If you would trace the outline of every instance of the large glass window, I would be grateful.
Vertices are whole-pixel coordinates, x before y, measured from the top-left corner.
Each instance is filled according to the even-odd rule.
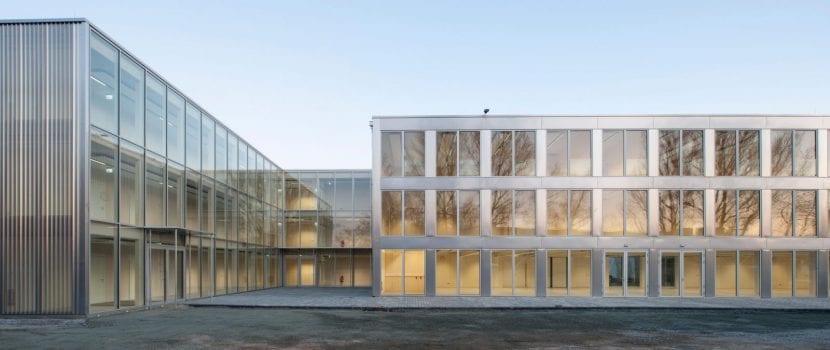
[[[119,89],[120,95],[119,103],[120,125],[120,133],[121,137],[138,145],[144,146],[144,70],[138,65],[124,56],[121,56],[120,63]]]
[[[381,207],[382,214],[381,223],[381,234],[389,236],[398,236],[402,235],[413,236],[424,236],[424,222],[425,198],[423,191],[383,191]]]
[[[425,266],[425,250],[381,250],[381,293],[384,295],[423,295],[425,290],[424,286]]]
[[[549,250],[547,253],[547,296],[591,296],[591,250]]]
[[[214,199],[215,195],[214,190],[214,184],[212,180],[203,176],[201,184],[201,194],[200,201],[201,205],[200,210],[201,230],[204,232],[213,232],[214,226]]]
[[[760,252],[756,251],[716,251],[716,277],[715,282],[716,296],[731,296],[754,297],[760,296]]]
[[[702,296],[703,274],[703,254],[699,252],[661,252],[660,275],[660,296]]]
[[[144,153],[142,149],[136,146],[123,142],[121,146],[119,180],[120,178],[120,187],[119,198],[120,206],[119,214],[120,218],[119,222],[123,224],[142,226],[144,225]]]
[[[647,286],[647,273],[646,252],[641,252],[633,251],[631,252],[607,252],[605,255],[605,296],[646,296]]]
[[[167,153],[168,159],[172,160],[180,164],[184,164],[185,159],[185,106],[183,98],[169,90],[167,96]]]
[[[643,130],[607,130],[603,132],[603,176],[646,176],[648,163],[647,154],[647,132]]]
[[[461,132],[450,131],[450,132],[437,132],[436,159],[436,176],[478,176],[480,164],[480,139],[478,131],[459,131]]]
[[[143,305],[144,301],[144,233],[142,229],[128,228],[121,228],[120,233],[119,286],[119,308]]]
[[[118,141],[116,137],[96,128],[92,128],[91,135],[90,165],[91,169],[90,190],[90,218],[114,222],[118,219],[116,217],[118,204],[117,199],[117,177]]]
[[[659,142],[659,168],[660,176],[701,176],[704,174],[703,167],[703,130],[661,130]]]
[[[402,136],[400,132],[381,132],[381,149],[382,167],[381,171],[383,176],[401,176],[403,159],[402,154]]]
[[[187,171],[186,176],[185,190],[186,192],[185,202],[186,222],[186,228],[193,230],[200,230],[199,211],[200,183],[200,177],[197,172]]]
[[[436,198],[437,235],[441,236],[468,235],[480,235],[479,222],[479,191],[436,191]]]
[[[185,127],[186,153],[186,167],[199,171],[201,170],[201,142],[200,138],[201,134],[201,118],[199,110],[195,107],[188,103],[186,106],[186,123]]]
[[[424,132],[420,131],[416,132],[381,132],[381,155],[382,167],[381,171],[383,176],[424,176],[424,155],[425,150],[424,145],[425,141]]]
[[[93,33],[90,40],[90,80],[89,84],[90,102],[90,120],[92,124],[114,134],[118,131],[117,122],[118,110],[117,90],[118,64],[118,52],[113,46],[97,35]]]
[[[816,275],[817,263],[815,251],[772,251],[772,275],[771,279],[772,285],[772,297],[816,297]]]
[[[216,153],[215,158],[216,162],[215,167],[216,170],[215,175],[218,182],[226,183],[227,175],[227,157],[228,153],[227,148],[227,132],[224,128],[217,124],[216,129],[215,141]],[[273,175],[274,171],[272,170],[268,174]],[[273,201],[269,201],[269,203],[273,203]]]
[[[759,220],[760,212],[760,192],[756,190],[717,190],[715,193],[715,231],[716,235],[725,236],[732,236],[736,235],[743,236],[758,236],[760,232]]]
[[[816,191],[811,191],[772,190],[772,236],[816,236]]]
[[[647,191],[643,190],[603,190],[603,235],[608,236],[641,236],[647,234],[648,211],[648,200]]]
[[[501,236],[520,235],[531,236],[535,234],[535,191],[527,191],[493,190],[492,195],[491,222],[493,235]]]
[[[204,114],[202,116],[201,140],[202,170],[203,174],[212,177],[214,176],[214,168],[215,164],[214,151],[214,122],[208,115]]]
[[[547,176],[591,176],[591,130],[552,130],[547,132],[547,150],[546,154],[547,164]]]
[[[660,235],[672,235],[699,236],[703,235],[704,212],[703,205],[703,190],[659,190],[659,220],[658,224]]]
[[[174,227],[184,227],[184,218],[183,220],[185,193],[185,187],[184,170],[181,166],[171,162],[167,162],[167,225]]]
[[[535,131],[494,131],[492,134],[492,141],[491,145],[492,153],[492,159],[491,170],[493,176],[535,176]]]
[[[496,296],[507,296],[511,295],[520,296],[532,296],[536,295],[535,289],[536,285],[535,250],[493,250],[491,260],[491,295]]]
[[[166,176],[164,159],[159,156],[147,151],[145,166],[145,187],[146,209],[146,226],[164,226],[166,209],[165,206],[165,182]]]
[[[424,219],[425,203],[425,193],[422,191],[406,191],[404,194],[404,235],[409,236],[423,236],[425,233]]]
[[[238,163],[238,142],[236,137],[232,133],[228,133],[227,166],[227,177],[228,185],[235,189],[238,188],[237,179],[238,181],[238,176],[237,171],[239,166]]]
[[[592,228],[592,196],[590,190],[547,190],[547,235],[552,236],[562,236],[566,235],[579,236],[590,236]]]
[[[404,176],[424,176],[425,172],[425,139],[424,132],[404,132]]]
[[[166,155],[166,131],[167,127],[166,122],[166,89],[165,85],[151,75],[147,75],[146,85],[145,108],[146,146],[147,149],[163,156]]]
[[[816,132],[813,130],[773,130],[771,133],[771,172],[772,176],[816,176]]]
[[[755,130],[716,130],[715,135],[715,176],[760,176],[760,152],[759,131]]]
[[[480,295],[480,252],[476,250],[436,250],[436,264],[435,268],[436,284],[436,295]]]

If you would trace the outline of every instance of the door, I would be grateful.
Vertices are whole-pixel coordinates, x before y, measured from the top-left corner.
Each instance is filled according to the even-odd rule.
[[[149,273],[147,277],[149,293],[152,303],[168,303],[177,301],[183,299],[184,295],[184,252],[180,249],[160,245],[154,246],[149,247],[148,268]]]

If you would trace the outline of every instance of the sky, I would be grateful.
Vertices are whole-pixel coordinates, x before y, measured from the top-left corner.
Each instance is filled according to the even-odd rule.
[[[743,114],[830,114],[830,1],[708,1],[291,1],[76,1],[0,0],[0,18],[85,17],[284,169],[350,169],[371,168],[370,119],[377,115],[479,114],[486,107],[494,114]]]

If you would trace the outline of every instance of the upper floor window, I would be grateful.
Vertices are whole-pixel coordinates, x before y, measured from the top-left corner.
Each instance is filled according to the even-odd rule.
[[[592,190],[547,190],[547,235],[554,236],[563,236],[567,235],[576,236],[590,236],[592,229]]]
[[[535,191],[529,190],[514,191],[512,190],[493,190],[492,195],[491,220],[493,236],[503,236],[518,235],[531,236],[535,234],[535,222],[536,218],[535,213]]]
[[[816,130],[773,130],[771,133],[771,176],[816,176]]]
[[[113,46],[94,33],[90,40],[90,78],[89,88],[90,100],[90,121],[94,125],[112,133],[118,133],[118,98],[117,94],[118,84],[118,69],[119,53]]]
[[[480,160],[480,136],[478,131],[461,131],[459,132],[452,131],[448,132],[437,132],[436,147],[436,176],[479,176]]]
[[[734,236],[734,235],[745,236],[758,236],[760,232],[759,220],[760,216],[760,191],[756,190],[717,190],[715,193],[715,231],[716,235]]]
[[[816,236],[816,191],[772,190],[772,236]]]
[[[659,155],[659,170],[660,176],[703,176],[703,130],[660,130]]]
[[[704,190],[659,190],[659,216],[658,225],[660,235],[702,236],[704,229]]]
[[[436,191],[436,207],[437,235],[442,236],[453,236],[457,235],[468,236],[476,236],[480,234],[480,200],[479,191]]]
[[[381,148],[382,176],[424,176],[424,131],[415,131],[411,132],[381,132]]]
[[[603,176],[646,176],[648,163],[647,156],[647,132],[644,130],[607,130],[603,132],[603,152],[602,156],[603,166]]]
[[[547,144],[546,150],[547,167],[546,176],[591,176],[591,130],[552,130],[547,132]]]
[[[535,176],[535,131],[494,131],[492,134],[492,141],[491,145],[492,155],[492,176]]]
[[[715,130],[715,176],[760,176],[760,142],[758,130]]]
[[[603,205],[602,209],[603,217],[603,235],[610,236],[643,236],[647,234],[648,222],[648,198],[646,190],[603,190]]]
[[[425,195],[424,191],[382,191],[381,196],[381,234],[385,236],[423,236],[425,231],[424,226]]]

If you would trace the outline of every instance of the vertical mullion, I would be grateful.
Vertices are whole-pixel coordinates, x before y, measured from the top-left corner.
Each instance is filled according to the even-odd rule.
[[[565,130],[566,140],[566,145],[565,143],[566,149],[566,176],[571,176],[571,149],[570,145],[571,135],[571,130]]]
[[[516,172],[515,151],[515,130],[511,131],[510,130],[511,136],[511,176],[515,176]]]
[[[459,200],[460,198],[460,190],[455,190],[454,193],[455,199],[454,197],[456,215],[455,219],[456,223],[456,236],[460,236],[460,221],[461,221]]]
[[[566,197],[566,206],[567,204],[566,213],[566,236],[571,236],[571,193],[570,189],[565,191]],[[546,209],[550,211],[550,208]]]
[[[571,280],[572,280],[571,276],[572,276],[571,270],[572,266],[571,255],[571,250],[567,250],[566,270],[567,288],[566,294],[567,296],[571,296],[572,292],[572,285]]]
[[[733,176],[737,176],[740,174],[739,170],[741,165],[740,154],[741,149],[740,142],[740,130],[734,130],[735,136],[734,136],[736,141],[735,148],[735,166],[733,172]]]
[[[685,203],[684,205],[685,190],[678,190],[679,194],[679,211],[678,216],[679,220],[678,225],[678,230],[679,236],[684,236],[683,228],[684,218],[684,209]]]
[[[628,191],[626,190],[622,190],[623,198],[623,228],[623,236],[627,236],[628,232],[627,231],[627,208],[627,203]]]
[[[679,257],[679,266],[678,277],[679,285],[678,283],[679,291],[678,295],[682,298],[685,297],[685,253],[682,247],[678,253]]]
[[[623,297],[625,297],[629,294],[627,293],[628,289],[628,271],[627,267],[628,263],[628,251],[626,250],[624,251],[623,252],[623,271],[622,275],[623,279],[622,284],[623,282]]]
[[[460,273],[460,250],[456,249],[455,251],[456,265],[456,295],[461,295],[461,289],[460,284],[461,286]]]
[[[461,176],[460,172],[461,168],[461,163],[460,142],[460,131],[455,131],[456,136],[455,149],[456,154],[455,175],[456,177]],[[436,149],[437,151],[437,146]]]
[[[622,161],[623,165],[623,176],[627,176],[628,175],[627,168],[627,155],[628,151],[627,146],[627,130],[622,130],[623,142],[623,157]],[[603,157],[605,156],[603,153]]]

